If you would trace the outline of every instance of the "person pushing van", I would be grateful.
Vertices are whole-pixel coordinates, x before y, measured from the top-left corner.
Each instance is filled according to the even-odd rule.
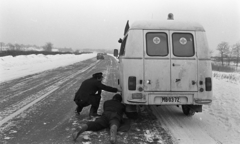
[[[103,83],[102,85],[103,75],[100,71],[99,73],[92,74],[92,77],[82,82],[81,86],[80,87],[76,93],[74,98],[75,104],[76,102],[77,107],[75,111],[79,115],[83,108],[84,107],[91,105],[89,116],[99,116],[97,113],[101,97],[101,91],[104,90],[110,92],[116,93],[121,91],[120,89],[104,85]]]

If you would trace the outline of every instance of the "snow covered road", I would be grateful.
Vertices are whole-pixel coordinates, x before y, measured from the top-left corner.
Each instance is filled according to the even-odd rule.
[[[90,107],[85,107],[81,113],[81,115],[75,115],[74,111],[76,107],[73,98],[75,93],[82,81],[89,77],[94,73],[101,71],[104,73],[104,83],[116,87],[118,75],[117,70],[117,63],[112,57],[106,56],[104,60],[97,60],[93,58],[64,67],[42,72],[12,80],[0,83],[0,142],[7,144],[47,143],[61,143],[59,144],[73,143],[71,135],[73,130],[83,123],[94,120],[88,118],[88,115]],[[128,132],[119,132],[117,139],[119,144],[132,143],[149,143],[153,142],[164,144],[170,144],[171,140],[169,135],[158,125],[158,121],[152,113],[148,111],[143,111],[140,118],[127,126]],[[106,130],[96,132],[87,132],[80,136],[78,143],[100,144],[104,144],[109,143],[109,132]],[[103,92],[102,94],[104,101],[112,98],[113,93]],[[99,108],[100,114],[102,111],[102,102]]]

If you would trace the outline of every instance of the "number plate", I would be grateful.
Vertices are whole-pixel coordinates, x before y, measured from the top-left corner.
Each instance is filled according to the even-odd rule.
[[[162,97],[162,103],[180,103],[180,97]]]

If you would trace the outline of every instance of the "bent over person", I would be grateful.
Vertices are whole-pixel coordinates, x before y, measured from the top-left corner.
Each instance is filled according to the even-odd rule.
[[[115,143],[116,142],[116,138],[117,130],[121,123],[123,118],[123,114],[125,113],[125,105],[121,103],[122,99],[122,96],[119,94],[115,94],[111,100],[108,100],[104,102],[103,109],[104,111],[101,117],[92,122],[93,121],[91,121],[86,124],[84,124],[77,129],[76,132],[73,133],[73,140],[76,141],[79,135],[85,131],[98,131],[108,127],[110,127],[110,141],[111,143]]]
[[[105,84],[102,84],[103,75],[100,71],[100,73],[96,73],[91,76],[93,77],[88,79],[84,81],[83,81],[80,87],[76,93],[74,98],[75,104],[76,102],[77,107],[75,111],[79,115],[83,108],[84,107],[91,105],[89,116],[99,116],[97,113],[97,112],[101,98],[101,91],[103,90],[116,93],[116,92],[120,91],[119,89],[104,85]]]

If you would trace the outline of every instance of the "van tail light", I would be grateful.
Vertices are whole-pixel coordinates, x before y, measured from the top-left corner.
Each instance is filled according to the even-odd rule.
[[[205,81],[206,91],[211,91],[212,89],[212,81],[210,77],[206,77],[208,78],[205,78]]]
[[[132,76],[131,75],[128,79],[128,89],[131,90],[136,90],[136,77]]]

